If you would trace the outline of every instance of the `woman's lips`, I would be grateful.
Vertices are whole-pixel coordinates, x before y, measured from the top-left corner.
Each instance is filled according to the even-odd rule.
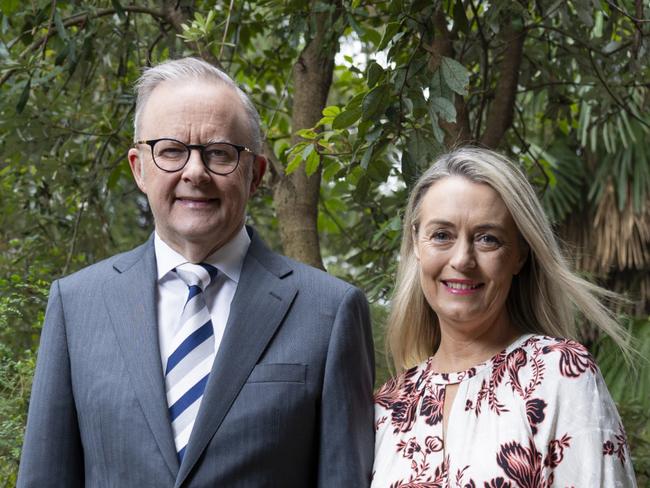
[[[452,294],[457,295],[469,295],[477,292],[485,285],[482,283],[470,280],[441,280],[442,283],[447,291]]]

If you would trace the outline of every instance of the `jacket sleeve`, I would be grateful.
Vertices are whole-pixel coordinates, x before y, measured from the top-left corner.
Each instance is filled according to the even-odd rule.
[[[374,453],[373,402],[372,392],[374,381],[374,353],[368,305],[363,293],[355,288],[350,288],[341,301],[333,323],[327,356],[321,402],[318,475],[318,487],[369,487]]]
[[[17,484],[18,488],[37,487],[68,487],[83,486],[84,480],[83,454],[73,395],[63,305],[58,280],[52,284],[43,328],[29,407],[27,425],[22,451]]]

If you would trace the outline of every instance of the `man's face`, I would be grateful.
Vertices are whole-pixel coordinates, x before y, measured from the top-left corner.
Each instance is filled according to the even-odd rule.
[[[150,148],[145,144],[129,150],[129,162],[138,187],[146,194],[154,217],[156,231],[167,244],[182,254],[189,246],[212,252],[230,240],[244,224],[246,202],[259,184],[265,168],[265,159],[242,151],[238,168],[226,177],[208,172],[202,161],[199,150],[191,151],[190,159],[182,170],[172,173],[163,172],[153,162]],[[140,121],[139,140],[172,138],[188,144],[206,144],[210,142],[226,142],[251,147],[250,130],[243,105],[233,89],[210,81],[185,80],[178,82],[163,82],[154,89],[145,105]]]

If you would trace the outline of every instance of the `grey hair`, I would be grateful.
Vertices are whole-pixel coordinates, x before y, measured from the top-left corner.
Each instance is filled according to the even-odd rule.
[[[134,141],[139,140],[140,122],[144,108],[153,90],[161,83],[167,81],[179,81],[191,79],[210,80],[229,87],[235,91],[239,97],[245,110],[249,124],[252,147],[250,149],[257,153],[262,152],[262,139],[260,127],[260,118],[259,113],[246,93],[224,72],[218,68],[202,60],[190,57],[180,59],[169,60],[152,67],[145,69],[135,84],[136,104],[134,122]]]
[[[422,198],[433,184],[446,177],[461,176],[473,182],[487,184],[499,194],[514,220],[521,236],[529,248],[529,255],[520,273],[514,277],[506,303],[511,320],[521,331],[574,339],[578,338],[580,316],[611,337],[621,348],[628,359],[631,351],[628,334],[602,300],[617,300],[617,295],[583,279],[571,270],[537,195],[521,170],[505,157],[493,151],[474,147],[461,147],[438,158],[416,183],[410,195],[404,217],[403,232],[397,278],[388,324],[387,345],[398,372],[418,364],[436,352],[440,342],[439,322],[436,315],[425,299],[419,279],[420,270],[414,251],[414,240],[418,233]]]

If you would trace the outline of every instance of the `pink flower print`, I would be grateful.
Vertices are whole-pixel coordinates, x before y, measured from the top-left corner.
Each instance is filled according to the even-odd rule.
[[[497,455],[497,463],[504,471],[506,475],[517,483],[518,488],[539,488],[547,486],[542,480],[541,470],[542,462],[542,455],[537,450],[532,439],[529,439],[529,448],[523,446],[518,442],[514,441],[504,444],[500,447],[500,451]]]
[[[564,456],[564,449],[570,447],[570,443],[571,437],[565,434],[559,439],[555,439],[550,442],[548,446],[548,452],[544,460],[544,465],[548,467],[553,468],[557,467],[562,461]]]
[[[542,350],[544,354],[554,351],[559,351],[561,355],[560,360],[560,370],[563,375],[569,377],[578,377],[588,369],[594,372],[598,369],[593,359],[585,347],[575,341],[567,340],[559,340],[556,344],[545,346]]]
[[[400,441],[398,444],[398,452],[403,451],[402,456],[408,459],[413,459],[415,454],[421,451],[421,448],[415,437],[411,437],[408,441]]]
[[[513,351],[508,355],[507,362],[507,369],[509,374],[510,382],[513,391],[518,391],[523,397],[523,392],[518,375],[519,371],[527,362],[526,352],[523,349],[519,348]]]
[[[547,404],[544,400],[536,398],[526,401],[526,412],[527,418],[533,434],[537,434],[537,425],[541,423],[544,420],[545,416],[544,410],[547,406]]]
[[[603,447],[603,455],[616,455],[623,465],[625,464],[627,444],[627,438],[622,424],[619,423],[618,431],[615,435],[614,440],[608,440],[604,442]]]
[[[426,417],[425,422],[430,425],[435,425],[442,421],[445,395],[445,390],[444,386],[436,386],[431,390],[431,394],[424,397],[420,411],[420,415]]]
[[[419,395],[415,394],[415,384],[414,377],[417,372],[417,368],[412,368],[401,376],[386,383],[375,395],[375,402],[379,405],[391,411],[391,423],[394,428],[394,433],[410,431],[415,421]]]
[[[512,488],[512,486],[510,482],[505,480],[503,477],[498,477],[493,479],[489,482],[490,483],[486,482],[484,484],[484,488]]]
[[[425,444],[427,453],[438,452],[442,450],[444,446],[443,440],[438,436],[427,436],[425,440]]]

